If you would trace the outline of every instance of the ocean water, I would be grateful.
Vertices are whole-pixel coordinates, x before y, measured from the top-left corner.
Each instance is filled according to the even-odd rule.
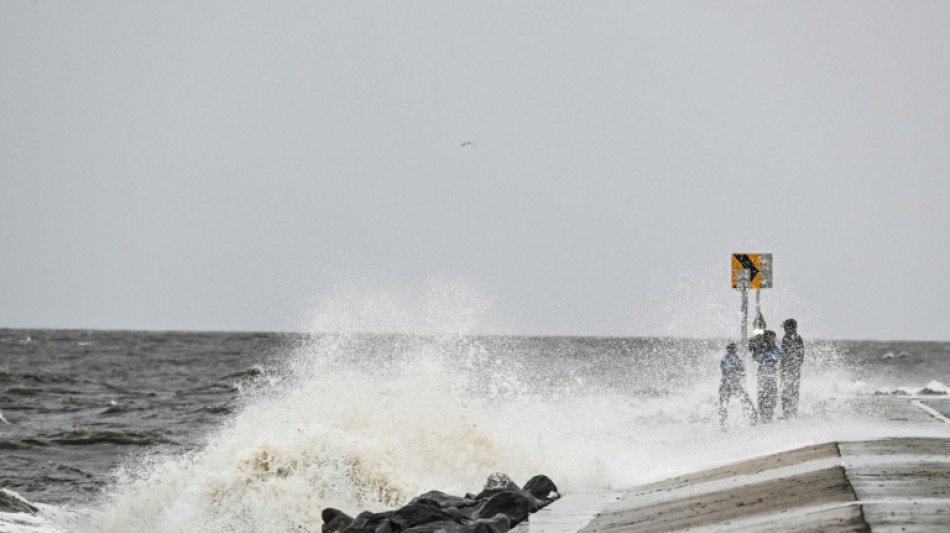
[[[562,491],[615,490],[722,463],[828,440],[865,438],[915,429],[886,426],[867,409],[841,399],[894,395],[946,396],[950,379],[950,342],[807,341],[800,419],[752,427],[734,404],[726,432],[717,423],[719,364],[725,339],[540,337],[487,337],[452,335],[335,335],[47,330],[0,330],[0,486],[6,498],[22,498],[40,509],[36,514],[0,510],[0,531],[219,532],[320,531],[320,510],[330,505],[350,514],[395,507],[424,491],[478,492],[488,475],[501,470],[521,484],[534,474],[548,474]],[[754,395],[754,372],[750,365],[747,390]]]

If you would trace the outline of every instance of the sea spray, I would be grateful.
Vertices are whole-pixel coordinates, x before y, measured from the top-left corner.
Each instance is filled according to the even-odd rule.
[[[41,511],[35,516],[0,516],[0,530],[25,532],[251,530],[316,530],[315,509],[333,500],[348,513],[376,506],[418,486],[461,493],[479,489],[487,472],[502,470],[523,482],[518,470],[550,474],[564,491],[621,489],[697,469],[828,440],[947,431],[939,422],[921,430],[913,424],[881,422],[879,406],[893,394],[913,394],[920,405],[936,405],[942,398],[917,394],[943,392],[948,377],[944,343],[891,342],[808,342],[802,386],[802,417],[755,428],[736,416],[723,433],[716,422],[718,365],[726,339],[470,336],[459,326],[465,313],[448,313],[447,331],[427,334],[283,334],[30,331],[31,343],[8,343],[0,380],[9,385],[4,395],[7,488],[24,496]],[[68,444],[58,436],[79,427],[90,434],[118,431],[162,435],[162,441],[121,446],[99,440]],[[124,464],[113,483],[98,489],[121,456]],[[111,412],[105,399],[116,399],[122,412]],[[34,410],[37,402],[53,410],[45,416]],[[754,393],[754,369],[750,366],[748,389]],[[922,410],[920,422],[933,420]]]
[[[280,369],[247,389],[235,414],[196,451],[172,455],[155,454],[118,472],[102,514],[102,531],[261,531],[318,530],[322,508],[335,507],[350,513],[396,507],[428,489],[461,494],[479,489],[488,473],[502,471],[521,483],[538,472],[551,476],[563,491],[622,488],[724,461],[787,448],[812,439],[808,431],[823,427],[828,414],[809,419],[843,374],[835,374],[835,363],[827,357],[818,376],[806,371],[802,421],[754,428],[739,423],[723,435],[716,422],[719,341],[670,339],[566,339],[387,334],[313,334],[288,354]]]
[[[143,518],[157,530],[210,530],[282,531],[304,524],[319,524],[319,512],[325,505],[347,509],[374,508],[396,505],[428,486],[473,490],[485,476],[501,464],[518,462],[505,457],[504,449],[478,428],[488,426],[478,397],[467,394],[472,388],[464,380],[473,373],[458,370],[458,359],[448,365],[440,359],[442,342],[402,337],[385,345],[396,350],[386,351],[378,337],[362,337],[354,343],[351,336],[335,337],[320,337],[308,351],[298,354],[291,373],[273,390],[260,390],[223,431],[210,438],[206,446],[196,453],[140,465],[121,474],[107,516],[107,529],[118,531]],[[381,352],[366,358],[366,351]]]

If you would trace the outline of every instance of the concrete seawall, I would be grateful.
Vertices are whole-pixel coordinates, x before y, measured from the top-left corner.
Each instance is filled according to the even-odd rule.
[[[618,492],[569,493],[516,528],[516,533],[604,533],[698,531],[856,532],[860,531],[945,532],[950,529],[950,399],[875,398],[862,400],[877,419],[926,427],[936,425],[947,428],[947,437],[882,437],[878,439],[831,442],[753,458],[716,468],[696,472]]]

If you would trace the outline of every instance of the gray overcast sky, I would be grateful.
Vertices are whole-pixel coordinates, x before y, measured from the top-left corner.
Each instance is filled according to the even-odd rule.
[[[241,2],[8,1],[0,7],[0,326],[215,330],[360,329],[548,334],[728,336],[738,332],[739,295],[728,287],[731,252],[773,252],[776,288],[761,294],[770,325],[796,315],[808,337],[950,340],[950,2],[558,2]]]

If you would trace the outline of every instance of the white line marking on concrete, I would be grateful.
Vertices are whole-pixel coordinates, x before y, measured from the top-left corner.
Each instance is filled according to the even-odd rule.
[[[911,403],[917,407],[924,411],[933,417],[945,423],[950,424],[950,419],[943,415],[937,411],[925,405],[918,400],[913,400]]]

